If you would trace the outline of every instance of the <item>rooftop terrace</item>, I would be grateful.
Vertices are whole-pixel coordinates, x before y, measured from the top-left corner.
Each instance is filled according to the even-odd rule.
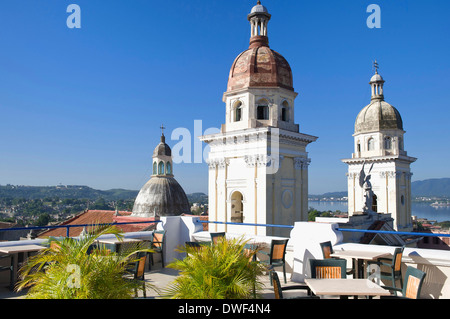
[[[287,286],[291,284],[304,283],[306,279],[311,277],[308,260],[313,259],[323,259],[320,242],[331,241],[334,251],[358,251],[362,252],[373,251],[393,254],[395,247],[389,246],[349,243],[344,241],[343,230],[338,229],[338,224],[313,222],[298,222],[292,227],[286,252],[287,274],[288,283],[286,284],[281,280],[282,286]],[[420,298],[429,299],[450,299],[450,251],[405,247],[402,262],[403,276],[407,267],[410,266],[421,270],[427,273],[423,286]],[[196,217],[184,217],[165,217],[157,224],[157,228],[166,230],[165,259],[166,265],[175,259],[185,257],[175,249],[188,241],[209,241],[211,237],[209,232],[203,230],[203,222]],[[145,273],[146,279],[160,289],[164,289],[178,275],[178,271],[168,268],[161,268],[159,262],[155,259],[155,267]],[[23,293],[12,292],[8,289],[9,279],[8,275],[0,273],[0,298],[4,299],[13,298],[23,298]],[[244,235],[249,241],[258,243],[268,252],[272,240],[280,237]],[[268,276],[264,276],[263,280],[265,285],[263,292],[263,298],[270,299],[274,298],[273,288],[270,284]],[[142,239],[147,239],[151,238],[152,231],[127,232],[124,237]],[[0,246],[19,245],[34,243],[38,244],[42,243],[44,239],[34,239],[9,242],[0,242]],[[147,298],[162,298],[159,294],[152,290],[147,290]],[[236,233],[226,233],[227,238],[239,237],[243,235]],[[281,279],[282,277],[281,268],[275,268]],[[347,262],[347,268],[352,265],[350,258]],[[260,260],[265,259],[264,255],[257,255]]]

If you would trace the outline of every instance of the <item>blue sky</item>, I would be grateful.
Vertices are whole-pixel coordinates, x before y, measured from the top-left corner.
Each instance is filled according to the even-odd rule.
[[[202,120],[203,129],[220,126],[225,120],[225,107],[222,99],[231,65],[237,55],[248,48],[250,29],[246,16],[257,1],[243,0],[214,1],[198,0],[153,1],[149,0],[68,0],[0,0],[0,184],[46,185],[69,184],[86,185],[101,189],[119,188],[140,189],[150,176],[152,151],[159,141],[161,122],[166,126],[167,143],[173,147],[177,142],[169,138],[175,128],[184,127],[193,133],[195,120]],[[369,80],[373,72],[372,61],[377,58],[385,82],[385,100],[399,109],[404,123],[406,152],[419,159],[412,165],[413,181],[450,176],[449,117],[450,31],[448,19],[450,0],[412,0],[331,1],[327,0],[284,1],[262,0],[272,16],[268,29],[270,47],[284,56],[291,65],[296,93],[295,118],[302,132],[320,137],[307,148],[312,161],[309,170],[310,194],[346,190],[346,166],[341,159],[350,157],[353,150],[354,121],[359,111],[370,102]],[[186,192],[207,191],[207,164],[184,163],[174,166],[175,176]],[[77,3],[81,9],[81,29],[69,29],[66,24],[68,4]],[[369,29],[366,24],[368,4],[379,4],[381,11],[381,29]]]

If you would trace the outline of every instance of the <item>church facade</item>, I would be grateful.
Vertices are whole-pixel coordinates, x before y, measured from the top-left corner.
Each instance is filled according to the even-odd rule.
[[[248,16],[251,28],[250,47],[237,56],[230,70],[227,89],[223,96],[225,107],[225,124],[222,124],[220,133],[201,136],[201,140],[209,145],[210,151],[208,155],[209,175],[209,220],[250,225],[219,224],[210,224],[210,231],[242,232],[258,235],[288,235],[291,229],[285,228],[256,226],[255,224],[293,225],[295,221],[306,221],[308,217],[308,166],[310,161],[306,148],[308,144],[315,141],[317,137],[305,134],[299,132],[299,125],[294,122],[295,100],[298,94],[294,91],[292,72],[289,64],[283,56],[269,47],[267,27],[271,16],[259,1]]]

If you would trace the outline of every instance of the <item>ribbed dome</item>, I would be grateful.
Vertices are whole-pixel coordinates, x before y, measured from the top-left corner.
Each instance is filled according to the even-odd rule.
[[[183,189],[177,181],[172,177],[164,177],[154,176],[143,186],[136,198],[133,209],[133,216],[142,217],[171,216],[177,216],[186,213],[190,213],[190,206],[186,195]]]
[[[251,87],[282,87],[290,90],[294,90],[292,72],[289,64],[284,57],[277,52],[269,48],[267,44],[267,37],[263,36],[254,36],[251,40],[249,49],[241,53],[235,60],[231,68],[228,81],[227,91]]]
[[[395,129],[403,130],[403,125],[401,116],[398,110],[394,107],[388,103],[382,100],[372,100],[372,102],[361,110],[356,119],[355,124],[355,134],[362,133],[384,130]]]

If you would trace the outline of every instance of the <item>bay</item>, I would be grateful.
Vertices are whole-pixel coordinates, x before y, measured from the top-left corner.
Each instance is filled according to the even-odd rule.
[[[430,203],[420,202],[412,202],[412,215],[418,218],[425,218],[429,220],[438,221],[436,222],[450,221],[450,206],[436,207],[430,205]],[[338,210],[342,212],[348,212],[348,205],[346,201],[313,201],[309,200],[309,206],[319,211],[327,211],[329,210],[334,211]]]

